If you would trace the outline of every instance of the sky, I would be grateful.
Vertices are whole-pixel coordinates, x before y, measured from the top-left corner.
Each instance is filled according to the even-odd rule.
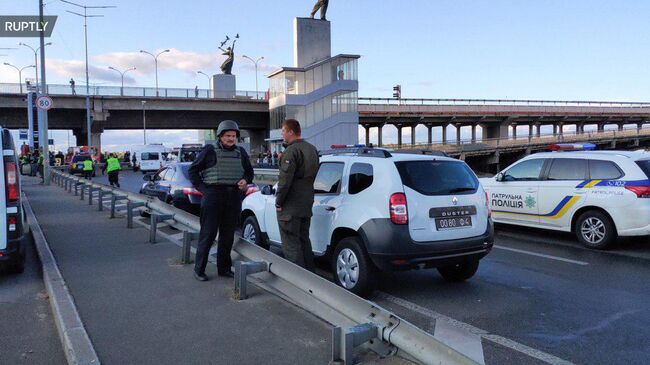
[[[331,0],[327,14],[332,26],[332,53],[359,54],[359,95],[365,97],[390,97],[395,84],[402,84],[402,97],[423,98],[490,98],[568,100],[648,101],[650,97],[650,69],[647,61],[650,57],[649,1],[553,0],[528,1],[508,0],[381,0]],[[119,85],[120,75],[107,67],[122,69],[137,67],[125,77],[125,86],[153,87],[155,83],[153,59],[138,52],[142,49],[152,52],[171,49],[159,58],[159,87],[190,88],[207,88],[208,78],[195,72],[200,70],[210,75],[218,72],[223,58],[217,48],[227,35],[239,34],[233,71],[239,90],[255,90],[255,70],[252,62],[240,56],[265,57],[259,64],[260,91],[269,87],[265,75],[279,67],[292,65],[292,18],[308,15],[315,1],[301,0],[210,0],[161,1],[145,0],[77,0],[88,5],[113,5],[117,8],[89,10],[89,14],[100,14],[105,16],[88,20],[88,45],[91,85]],[[47,0],[45,14],[59,16],[47,49],[47,82],[66,85],[72,76],[82,88],[84,76],[83,18],[66,12],[81,10],[58,0]],[[0,0],[0,15],[34,15],[38,13],[38,0]],[[174,146],[197,139],[194,131],[150,131],[147,139]],[[138,131],[106,131],[102,137],[102,145],[118,147],[127,143],[138,143],[143,135]],[[33,63],[33,53],[23,46],[12,50],[0,50],[0,60],[22,67]],[[37,46],[37,38],[0,38],[0,47],[16,48],[19,41]],[[14,69],[0,65],[0,82],[17,82],[18,76]],[[66,131],[54,131],[57,146],[68,143]],[[394,140],[394,131],[385,131],[385,142]],[[25,76],[33,77],[32,71],[24,71]]]

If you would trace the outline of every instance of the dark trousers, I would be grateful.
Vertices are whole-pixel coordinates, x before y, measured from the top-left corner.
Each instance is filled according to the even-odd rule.
[[[200,222],[201,226],[200,230],[195,262],[195,272],[199,274],[204,274],[208,259],[210,249],[218,232],[219,236],[217,251],[217,267],[218,273],[223,273],[229,271],[232,265],[231,256],[230,256],[233,243],[235,230],[239,221],[239,217],[241,208],[241,191],[236,187],[210,186],[203,191],[200,213]]]
[[[89,170],[83,170],[83,177],[88,180],[91,180],[92,178],[92,170],[88,171]]]
[[[112,171],[108,173],[108,179],[111,186],[115,186],[114,185],[119,188],[120,187],[119,180],[119,171],[115,170],[117,171]]]
[[[309,236],[309,232],[311,217],[292,217],[288,220],[278,220],[279,227],[282,243],[283,254],[286,259],[308,270],[314,272],[315,269],[313,252]]]

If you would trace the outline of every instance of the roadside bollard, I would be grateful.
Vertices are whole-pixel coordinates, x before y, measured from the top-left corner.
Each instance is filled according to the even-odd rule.
[[[191,258],[191,244],[192,240],[196,240],[199,236],[198,232],[183,231],[182,247],[181,254],[181,260],[180,260],[182,264],[188,264],[192,263]]]
[[[74,194],[76,197],[79,193],[78,192],[79,187],[84,185],[84,183],[79,181],[76,181],[74,185],[74,190],[75,190]]]
[[[149,239],[149,243],[156,243],[157,224],[166,220],[170,220],[174,218],[172,214],[163,214],[151,213],[150,216]]]
[[[125,195],[115,195],[115,193],[112,193],[111,200],[111,209],[110,218],[115,218],[116,206],[116,202],[119,201],[123,200],[127,200],[129,198]]]
[[[103,211],[104,196],[111,195],[114,193],[111,191],[106,191],[102,189],[99,189],[98,194],[98,211]]]
[[[247,275],[261,272],[268,271],[268,263],[263,261],[252,261],[254,262],[237,261],[235,264],[235,275],[234,279],[235,283],[234,294],[235,299],[239,300],[243,300],[247,298]]]
[[[88,191],[88,205],[92,205],[93,195],[94,192],[102,189],[93,186],[89,186]]]
[[[136,208],[145,206],[145,202],[134,202],[128,201],[127,204],[127,228],[133,228],[133,213]]]
[[[89,184],[85,183],[83,183],[82,187],[81,185],[80,200],[84,200],[84,195],[85,191],[87,191],[90,186]]]

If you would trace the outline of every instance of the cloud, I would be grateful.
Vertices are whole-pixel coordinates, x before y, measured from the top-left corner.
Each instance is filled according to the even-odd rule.
[[[66,78],[70,77],[75,79],[79,86],[85,78],[85,62],[78,60],[47,59],[47,66],[48,72],[53,72]],[[92,80],[99,80],[106,81],[117,84],[121,83],[121,76],[116,72],[105,67],[100,67],[93,65],[89,65],[89,75]],[[132,84],[136,81],[131,77],[127,75],[124,77],[125,84]]]

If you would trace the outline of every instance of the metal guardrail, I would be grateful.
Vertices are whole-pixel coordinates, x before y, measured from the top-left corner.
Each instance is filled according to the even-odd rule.
[[[580,101],[538,100],[496,99],[458,99],[442,98],[438,99],[416,98],[401,98],[403,99],[388,98],[358,97],[358,101],[360,105],[393,105],[397,106],[404,105],[507,105],[530,106],[552,106],[613,107],[650,107],[650,102],[629,102],[607,101]]]
[[[207,89],[183,88],[159,88],[135,87],[105,86],[95,86],[89,86],[89,95],[94,96],[113,96],[157,98],[197,98],[202,99],[215,98],[213,90]],[[46,93],[50,95],[69,95],[86,96],[86,89],[85,85],[75,85],[74,94],[71,85],[51,84],[47,84]],[[26,86],[15,83],[0,83],[0,94],[22,94],[28,91]],[[235,98],[240,98],[256,100],[266,100],[266,93],[253,91],[237,90],[235,93]],[[35,90],[35,87],[29,87],[30,90]]]
[[[344,354],[352,355],[350,349],[362,343],[376,351],[388,350],[386,354],[399,352],[405,357],[424,364],[478,364],[467,356],[443,343],[427,333],[374,303],[363,299],[325,279],[302,268],[258,246],[239,238],[233,246],[233,251],[236,255],[235,260],[263,262],[268,270],[257,274],[249,279],[268,291],[288,300],[328,322],[334,325],[348,327],[344,334],[339,326],[333,330],[333,359],[352,365],[351,359]],[[152,223],[162,220],[174,227],[186,231],[198,232],[200,228],[199,218],[154,198],[91,182],[58,170],[52,170],[53,182],[71,192],[72,185],[98,189],[111,196],[112,204],[111,210],[114,214],[116,197],[127,201],[127,213],[132,217],[134,209],[144,208],[152,213]],[[379,340],[368,344],[369,339]]]

